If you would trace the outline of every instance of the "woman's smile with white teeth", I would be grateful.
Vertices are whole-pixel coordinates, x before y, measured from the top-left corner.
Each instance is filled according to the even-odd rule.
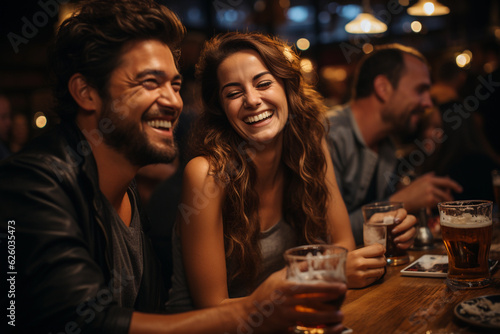
[[[270,117],[273,116],[274,112],[268,111],[266,111],[258,115],[246,117],[243,121],[248,124],[252,124],[262,120]]]

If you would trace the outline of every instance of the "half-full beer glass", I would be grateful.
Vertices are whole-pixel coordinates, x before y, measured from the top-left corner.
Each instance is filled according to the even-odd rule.
[[[403,202],[377,202],[362,206],[362,210],[364,218],[364,241],[365,247],[374,243],[380,243],[386,247],[386,258],[388,266],[396,266],[408,263],[409,261],[408,251],[398,248],[394,241],[397,236],[392,233],[393,228],[396,226],[395,218],[397,210],[403,208]]]
[[[471,200],[469,201],[459,201],[438,203],[438,207],[440,215],[440,220],[442,237],[448,256],[448,267],[447,284],[458,289],[479,288],[489,285],[490,281],[490,274],[488,262],[492,236],[492,201]]]
[[[346,283],[346,274],[345,267],[347,255],[347,251],[345,248],[324,244],[319,245],[309,245],[292,248],[286,251],[284,255],[287,265],[287,279],[296,282],[303,284],[312,284],[324,282],[339,282]],[[329,324],[326,324],[314,327],[310,327],[305,324],[298,323],[294,328],[294,333],[299,334],[324,334],[324,328]],[[297,311],[310,312],[316,312],[317,310],[307,308],[300,305],[296,307]],[[329,302],[339,308],[343,302],[343,297]]]

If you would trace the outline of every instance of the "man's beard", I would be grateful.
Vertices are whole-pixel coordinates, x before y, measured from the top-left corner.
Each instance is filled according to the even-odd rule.
[[[416,135],[416,131],[417,127],[412,125],[412,116],[415,115],[415,112],[408,113],[403,115],[397,115],[387,112],[382,112],[382,120],[386,123],[390,124],[392,129],[392,134],[399,136],[411,137]]]
[[[170,163],[178,156],[178,149],[176,144],[173,139],[165,139],[166,144],[164,148],[158,148],[149,142],[148,138],[145,132],[141,132],[140,124],[131,120],[128,115],[113,111],[110,103],[106,103],[104,110],[98,124],[105,124],[100,122],[105,119],[108,124],[110,121],[114,128],[110,131],[103,132],[104,143],[121,153],[135,166],[144,166],[157,163]]]

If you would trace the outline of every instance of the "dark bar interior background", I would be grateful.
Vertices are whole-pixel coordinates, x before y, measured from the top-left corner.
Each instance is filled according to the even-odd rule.
[[[375,16],[388,24],[388,31],[378,35],[353,35],[346,32],[344,26],[362,10],[363,1],[297,0],[163,0],[159,1],[176,12],[189,31],[182,49],[181,70],[188,81],[192,78],[199,51],[204,41],[217,33],[227,31],[259,31],[276,35],[296,46],[299,39],[307,39],[310,47],[299,52],[305,60],[304,70],[313,69],[307,75],[325,97],[328,104],[342,103],[349,99],[349,86],[354,62],[374,45],[391,42],[397,42],[415,47],[427,56],[434,70],[446,59],[452,59],[465,50],[470,50],[473,56],[471,62],[466,67],[472,77],[489,72],[495,61],[492,51],[500,42],[500,0],[461,1],[445,0],[439,1],[450,8],[450,15],[430,17],[417,17],[408,15],[406,9],[417,2],[407,0],[369,1],[370,7]],[[52,99],[46,52],[57,26],[60,12],[71,5],[70,1],[47,0],[13,1],[2,1],[0,13],[0,91],[10,98],[14,112],[25,113],[32,122],[32,135],[37,136],[57,121],[51,111]],[[43,112],[48,118],[47,127],[40,129],[35,126],[33,121],[36,112]],[[422,29],[418,32],[412,30],[412,21],[420,21]],[[184,89],[185,99],[193,99],[188,83]]]

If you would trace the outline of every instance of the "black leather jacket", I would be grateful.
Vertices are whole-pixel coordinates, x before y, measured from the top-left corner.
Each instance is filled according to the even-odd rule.
[[[7,310],[7,320],[3,314],[2,327],[7,324],[6,332],[25,333],[127,333],[133,310],[117,306],[111,297],[112,265],[112,250],[109,242],[110,230],[103,208],[103,196],[98,187],[98,177],[96,164],[87,142],[80,131],[74,124],[64,123],[42,137],[36,139],[30,147],[0,163],[0,246],[3,254],[14,247],[15,257],[13,267],[2,268],[4,273],[16,272],[2,279],[2,289],[0,296],[3,313],[14,302],[15,327],[8,325],[12,318],[12,311]],[[166,296],[160,271],[149,240],[143,233],[144,265],[142,281],[134,310],[146,312],[162,312]],[[8,254],[2,256],[1,261],[6,264]]]

